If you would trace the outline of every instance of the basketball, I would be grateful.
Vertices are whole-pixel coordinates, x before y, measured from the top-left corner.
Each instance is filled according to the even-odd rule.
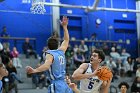
[[[101,66],[97,71],[97,75],[100,80],[106,81],[110,79],[113,75],[110,69],[106,66]]]

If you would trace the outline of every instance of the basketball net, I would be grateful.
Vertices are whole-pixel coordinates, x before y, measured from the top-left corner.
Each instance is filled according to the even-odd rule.
[[[44,14],[46,11],[44,5],[45,0],[32,0],[32,5],[30,9],[31,11],[31,13],[36,14]]]

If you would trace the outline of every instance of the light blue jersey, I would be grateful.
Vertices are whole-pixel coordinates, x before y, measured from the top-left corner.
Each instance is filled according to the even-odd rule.
[[[65,73],[66,65],[65,55],[64,52],[61,50],[49,50],[46,52],[52,55],[54,59],[53,58],[53,62],[49,70],[48,71],[48,76],[50,80],[64,80],[66,72]]]
[[[46,51],[47,54],[51,54],[53,56],[53,60],[52,64],[47,72],[48,75],[47,75],[51,83],[51,84],[48,89],[48,93],[73,93],[72,91],[67,84],[64,79],[65,79],[66,70],[65,72],[66,67],[66,63],[64,51],[60,50],[50,50]]]
[[[2,93],[2,84],[3,86],[1,79],[0,81],[0,93]]]

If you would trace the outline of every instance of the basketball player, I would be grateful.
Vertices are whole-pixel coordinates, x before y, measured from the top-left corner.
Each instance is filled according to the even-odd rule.
[[[67,17],[63,17],[61,24],[64,30],[64,40],[58,49],[59,43],[58,38],[53,36],[48,39],[48,49],[45,53],[46,55],[46,59],[44,64],[39,67],[35,69],[31,68],[33,67],[28,66],[26,67],[27,73],[35,73],[45,71],[47,72],[51,85],[48,88],[48,93],[72,93],[72,91],[69,87],[67,83],[66,83],[64,79],[65,79],[65,73],[66,73],[65,69],[66,67],[65,52],[67,49],[69,42],[69,35],[67,27],[68,23],[68,19]]]
[[[111,76],[110,80],[106,81],[103,81],[99,79],[96,75],[98,71],[97,70],[100,66],[100,64],[103,60],[104,62],[105,57],[104,53],[102,52],[104,51],[98,50],[97,49],[93,51],[91,55],[90,62],[91,63],[85,63],[81,64],[79,68],[76,70],[74,72],[72,76],[72,78],[76,80],[80,80],[80,92],[78,93],[108,93],[108,91],[112,78]]]

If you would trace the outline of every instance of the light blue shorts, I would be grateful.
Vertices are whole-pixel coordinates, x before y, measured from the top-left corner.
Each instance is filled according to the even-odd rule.
[[[48,89],[48,93],[73,93],[72,89],[70,88],[64,80],[54,80],[56,81],[52,81],[51,85],[49,85]]]

